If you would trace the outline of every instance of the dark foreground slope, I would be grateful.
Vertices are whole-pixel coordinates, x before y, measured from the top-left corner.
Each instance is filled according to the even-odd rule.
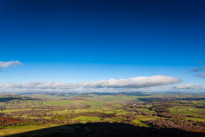
[[[79,124],[67,125],[43,129],[29,132],[25,133],[8,136],[6,137],[204,137],[205,133],[200,133],[183,131],[174,129],[160,129],[143,127],[139,127],[132,125],[121,123],[89,123],[85,124]]]

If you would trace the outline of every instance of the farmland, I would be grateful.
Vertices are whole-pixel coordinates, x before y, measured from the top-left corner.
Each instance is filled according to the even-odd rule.
[[[175,129],[186,131],[205,133],[205,94],[161,93],[130,93],[100,93],[78,94],[54,93],[23,94],[15,95],[0,95],[0,136],[4,136],[13,135],[30,131],[66,125],[70,125],[92,123],[108,123],[113,124],[118,123],[129,124],[138,127],[146,128]]]

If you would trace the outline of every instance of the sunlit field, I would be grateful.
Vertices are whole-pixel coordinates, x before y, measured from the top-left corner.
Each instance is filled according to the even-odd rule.
[[[63,94],[58,94],[40,93],[42,94],[18,95],[1,95],[0,98],[0,125],[1,123],[0,135],[2,136],[25,132],[40,129],[68,124],[107,122],[110,123],[125,123],[137,126],[147,127],[174,128],[187,131],[200,132],[205,132],[205,95],[182,94],[154,93],[141,93],[140,97],[137,93],[128,94],[124,93],[114,94],[112,95],[92,93],[88,94],[80,94],[72,95],[61,93]]]

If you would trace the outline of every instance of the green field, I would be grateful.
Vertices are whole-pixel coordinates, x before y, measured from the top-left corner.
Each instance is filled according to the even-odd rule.
[[[136,126],[151,127],[163,127],[178,128],[182,130],[188,130],[205,132],[205,127],[203,127],[205,120],[205,95],[182,94],[182,95],[175,94],[155,93],[145,93],[144,96],[140,94],[140,96],[131,94],[131,95],[122,94],[110,95],[85,94],[81,95],[76,94],[71,96],[66,94],[53,94],[44,93],[40,94],[18,95],[0,95],[0,136],[19,133],[49,127],[60,125],[91,122],[92,123],[98,122],[121,123],[128,123]]]

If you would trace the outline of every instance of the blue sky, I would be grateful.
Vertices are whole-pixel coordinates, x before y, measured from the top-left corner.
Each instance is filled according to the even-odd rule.
[[[204,77],[197,77],[197,73],[204,73],[203,64],[198,62],[205,61],[205,19],[204,15],[205,11],[205,2],[202,0],[155,0],[157,1],[149,0],[128,0],[124,1],[118,0],[68,0],[70,1],[62,0],[1,0],[0,5],[0,61],[5,62],[19,60],[23,65],[16,65],[2,68],[0,72],[0,83],[6,83],[10,82],[21,83],[36,81],[56,81],[72,83],[79,82],[109,80],[110,78],[119,79],[127,79],[135,77],[159,75],[170,76],[183,80],[183,84],[198,84],[203,85],[205,81]],[[201,68],[199,71],[186,73],[195,67]]]

